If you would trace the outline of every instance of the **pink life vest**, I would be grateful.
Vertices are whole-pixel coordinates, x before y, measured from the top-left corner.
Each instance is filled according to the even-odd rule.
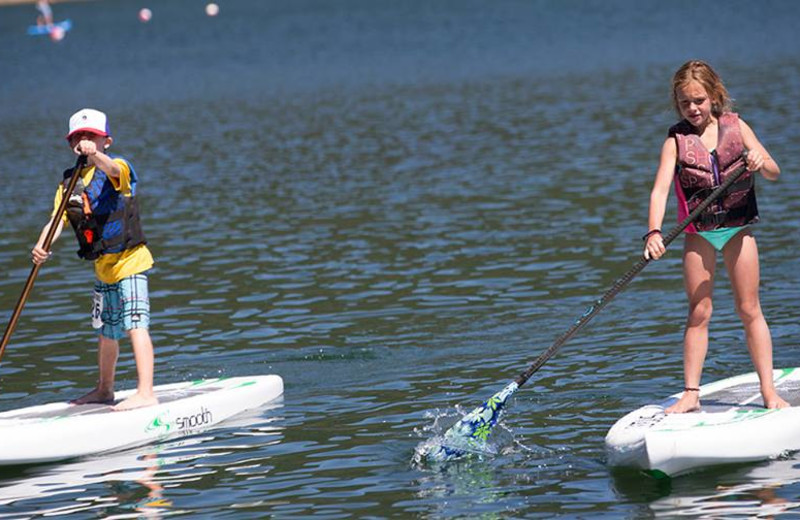
[[[678,222],[684,220],[714,189],[725,181],[726,177],[743,164],[741,157],[744,147],[737,113],[725,113],[718,118],[718,139],[717,146],[713,152],[709,151],[702,142],[694,127],[684,120],[670,128],[668,136],[676,138],[677,148],[677,162],[675,176],[675,189],[678,200]],[[704,211],[695,222],[685,229],[688,233],[740,226],[755,223],[759,220],[755,193],[753,172],[745,172],[721,197]]]

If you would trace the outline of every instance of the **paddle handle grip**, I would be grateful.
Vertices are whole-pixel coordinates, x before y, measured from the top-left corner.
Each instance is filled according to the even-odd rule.
[[[550,347],[546,350],[531,364],[529,368],[514,379],[519,388],[570,339],[579,331],[611,301],[614,297],[625,289],[629,284],[646,266],[651,261],[643,256],[621,277],[615,281],[613,285],[580,316],[570,328],[558,337]],[[719,186],[705,199],[682,221],[670,230],[663,238],[663,242],[666,247],[673,241],[692,223],[696,220],[705,209],[725,193],[727,189],[748,170],[745,164],[747,153],[746,150],[737,161],[743,162],[739,167],[726,177],[725,181]]]
[[[65,211],[70,195],[74,189],[80,176],[80,170],[87,164],[87,156],[81,154],[77,160],[72,174],[66,190],[54,215],[42,246],[45,251],[49,251],[59,223]],[[15,329],[23,308],[32,289],[40,268],[42,264],[35,264],[32,268],[25,285],[7,326],[0,344],[0,357],[1,359],[9,340]]]

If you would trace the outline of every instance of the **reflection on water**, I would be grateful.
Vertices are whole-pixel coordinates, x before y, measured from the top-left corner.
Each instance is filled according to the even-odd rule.
[[[696,472],[673,479],[655,479],[642,472],[626,469],[616,469],[613,473],[613,489],[620,499],[647,503],[647,513],[640,511],[640,516],[654,515],[660,518],[687,517],[698,518],[770,518],[800,508],[796,487],[800,480],[800,463],[796,457],[789,457],[756,464],[746,464],[723,466]]]
[[[710,492],[705,485],[699,490],[696,485],[692,488],[682,483],[676,485],[669,496],[652,502],[650,506],[656,517],[688,516],[706,518],[727,518],[736,517],[759,518],[772,518],[799,508],[800,504],[797,495],[788,486],[800,482],[800,464],[797,460],[788,459],[772,461],[754,466],[743,467],[717,475],[708,480],[717,483]],[[694,478],[703,479],[700,474]]]
[[[109,455],[56,466],[34,467],[24,470],[19,477],[7,480],[0,492],[0,502],[6,510],[20,516],[38,514],[47,516],[85,511],[101,508],[116,509],[122,504],[149,515],[171,506],[170,501],[164,498],[162,478],[166,468],[182,460],[168,456],[170,445],[161,445],[113,455]],[[93,496],[87,496],[82,493],[90,485],[93,490]],[[47,507],[47,503],[57,503],[59,506]],[[35,502],[33,507],[26,506],[26,502]],[[103,489],[103,494],[95,495]]]
[[[0,517],[57,516],[91,511],[104,516],[134,512],[145,518],[154,518],[187,512],[174,504],[185,484],[194,486],[204,479],[219,479],[223,473],[241,476],[253,475],[264,471],[257,469],[270,466],[266,459],[247,457],[263,447],[274,445],[280,441],[282,428],[276,412],[282,406],[269,404],[260,408],[246,411],[223,423],[217,428],[191,437],[127,451],[85,458],[64,464],[42,465],[4,469],[2,473],[5,477],[0,492]]]

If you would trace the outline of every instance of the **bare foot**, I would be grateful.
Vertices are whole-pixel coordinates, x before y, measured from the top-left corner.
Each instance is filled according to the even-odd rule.
[[[80,405],[93,403],[106,404],[111,404],[114,400],[114,394],[113,390],[102,390],[96,387],[95,389],[81,397],[70,401],[70,404]]]
[[[157,398],[152,394],[148,396],[137,393],[115,405],[112,409],[115,411],[122,411],[151,406],[158,404]]]
[[[766,408],[771,409],[787,408],[791,406],[790,404],[783,399],[773,390],[772,392],[767,392],[762,394],[763,400]]]
[[[669,414],[676,413],[686,413],[696,411],[700,409],[700,404],[698,392],[685,391],[679,400],[671,406],[665,409],[665,413]]]

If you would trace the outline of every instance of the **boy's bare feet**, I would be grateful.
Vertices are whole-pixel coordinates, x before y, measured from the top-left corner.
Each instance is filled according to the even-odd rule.
[[[96,388],[85,395],[70,401],[70,404],[78,405],[95,403],[104,404],[111,404],[114,400],[114,394],[113,390],[104,390]]]
[[[137,393],[115,405],[112,409],[116,411],[122,411],[151,406],[158,404],[158,400],[154,395],[146,396]]]

